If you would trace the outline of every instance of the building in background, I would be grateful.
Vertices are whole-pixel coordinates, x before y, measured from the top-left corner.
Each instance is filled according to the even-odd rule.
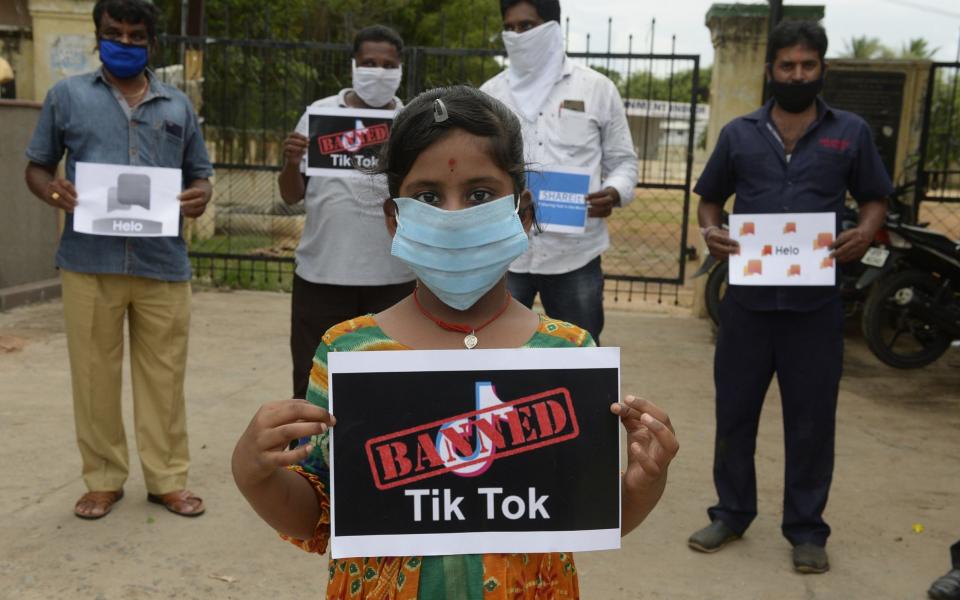
[[[691,104],[687,102],[628,98],[624,100],[628,122],[639,161],[657,161],[659,165],[664,165],[664,159],[675,159],[677,172],[667,173],[670,178],[683,179],[685,164],[684,160],[691,124],[690,120]],[[694,129],[694,149],[703,148],[709,116],[710,106],[705,104],[698,104],[695,109],[693,125]]]

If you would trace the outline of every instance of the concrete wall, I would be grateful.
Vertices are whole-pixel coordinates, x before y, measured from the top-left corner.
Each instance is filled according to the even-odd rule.
[[[35,127],[40,105],[32,101],[41,101],[54,83],[67,76],[92,70],[98,66],[92,17],[93,2],[88,0],[5,0],[0,9],[0,54],[10,62],[15,72],[16,101],[0,101],[0,122],[3,126],[0,142],[0,180],[8,183],[0,197],[0,298],[0,310],[61,295],[54,258],[59,238],[59,216],[57,211],[35,198],[25,186],[23,176],[26,160],[24,152]]]
[[[14,72],[15,78],[14,82],[16,93],[14,98],[21,100],[33,100],[35,95],[33,84],[33,44],[29,29],[12,31],[8,30],[0,30],[0,56],[7,60]]]
[[[29,28],[30,22],[28,4],[27,0],[2,0],[0,3],[0,26],[7,26],[17,28]]]
[[[32,20],[33,54],[33,100],[42,101],[47,91],[56,82],[68,76],[91,71],[99,67],[99,58],[95,51],[96,42],[92,17],[93,2],[88,0],[29,0],[29,9]]]
[[[27,162],[24,151],[33,132],[39,112],[39,104],[14,101],[0,101],[0,120],[3,124],[3,134],[0,138],[0,181],[5,182],[4,193],[0,194],[0,256],[0,311],[20,304],[59,296],[59,280],[53,263],[59,237],[58,216],[56,210],[40,201],[29,192],[24,183],[23,173]]]
[[[16,79],[15,83],[16,95],[4,97],[20,99],[33,99],[33,50],[30,18],[27,0],[0,0],[0,56],[10,64],[15,74]]]

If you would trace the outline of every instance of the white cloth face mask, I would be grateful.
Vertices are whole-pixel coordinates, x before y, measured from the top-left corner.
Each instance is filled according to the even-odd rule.
[[[549,21],[522,33],[503,31],[502,37],[509,59],[507,78],[519,112],[530,121],[534,121],[544,103],[552,91],[554,84],[562,78],[565,55],[563,48],[563,35],[559,24],[555,21]]]
[[[355,60],[352,60],[352,80],[354,92],[368,105],[374,108],[386,107],[393,99],[400,85],[402,77],[402,66],[394,69],[375,67],[358,67]]]

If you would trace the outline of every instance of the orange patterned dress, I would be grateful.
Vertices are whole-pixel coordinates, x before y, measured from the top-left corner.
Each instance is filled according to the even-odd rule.
[[[441,557],[377,557],[330,559],[326,599],[435,600],[462,598],[469,600],[537,600],[579,598],[576,568],[571,553],[494,554]],[[340,323],[326,332],[314,358],[307,396],[307,400],[324,408],[328,407],[327,353],[334,351],[380,351],[409,349],[386,335],[369,315]],[[312,538],[308,540],[286,539],[308,552],[325,553],[330,533],[328,447],[327,433],[314,439],[314,449],[309,457],[293,469],[308,480],[316,492],[322,515]],[[538,329],[523,347],[536,348],[593,346],[594,342],[587,332],[569,323],[541,317]]]

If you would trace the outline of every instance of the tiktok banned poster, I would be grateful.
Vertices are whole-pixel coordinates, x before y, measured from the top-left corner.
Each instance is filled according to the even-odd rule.
[[[389,138],[395,111],[384,110],[326,107],[312,108],[308,109],[308,145],[306,176],[364,176],[364,171],[377,167],[381,145]]]
[[[332,528],[332,557],[393,556],[602,550],[620,548],[620,421],[608,408],[619,399],[619,348],[534,349],[329,353],[330,407],[337,419],[331,446]]]

